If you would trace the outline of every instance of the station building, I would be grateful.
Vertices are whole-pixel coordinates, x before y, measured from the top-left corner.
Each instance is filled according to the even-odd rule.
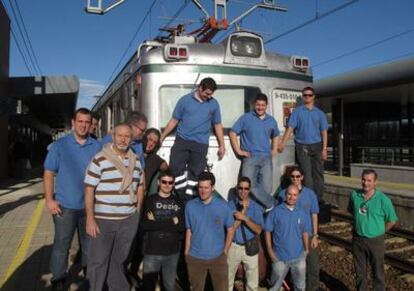
[[[36,167],[40,169],[47,150],[47,146],[58,133],[70,129],[70,120],[75,109],[79,90],[79,79],[75,76],[33,76],[9,77],[10,20],[4,7],[0,4],[0,134],[0,181],[8,177],[20,178]]]
[[[329,143],[332,149],[332,168],[341,174],[355,172],[355,177],[359,174],[358,167],[372,166],[387,169],[392,169],[394,174],[381,175],[390,179],[395,182],[408,182],[414,175],[414,57],[359,70],[316,81],[314,85],[317,93],[319,106],[326,112],[331,122],[331,127],[329,133]],[[394,180],[388,175],[400,176],[401,179]]]

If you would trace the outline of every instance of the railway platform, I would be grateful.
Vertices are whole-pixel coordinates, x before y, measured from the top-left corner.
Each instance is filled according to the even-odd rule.
[[[53,241],[53,222],[46,208],[43,197],[42,180],[39,174],[26,179],[16,180],[8,180],[0,183],[0,289],[4,291],[33,291],[50,290],[49,260]],[[359,185],[358,179],[338,177],[326,174],[326,189],[330,191],[331,199],[333,194]],[[80,267],[76,263],[71,265],[69,273],[71,284],[69,290],[82,290],[83,279]],[[413,186],[407,184],[395,185],[385,184],[380,186],[389,186],[402,195],[413,205],[414,201]],[[75,260],[76,250],[76,239],[70,254],[70,260]]]

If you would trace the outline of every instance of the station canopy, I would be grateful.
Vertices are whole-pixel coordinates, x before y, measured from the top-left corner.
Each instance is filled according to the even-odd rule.
[[[79,90],[79,79],[75,76],[41,76],[39,77],[13,77],[9,78],[9,95],[14,102],[17,108],[15,114],[11,114],[12,118],[17,118],[26,123],[30,122],[32,126],[35,125],[40,131],[51,133],[54,131],[68,129],[72,115],[75,109]]]

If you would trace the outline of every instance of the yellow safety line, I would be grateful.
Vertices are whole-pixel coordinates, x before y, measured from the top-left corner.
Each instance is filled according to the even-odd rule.
[[[16,270],[23,262],[29,249],[33,236],[36,230],[42,214],[43,209],[46,201],[42,199],[38,202],[36,207],[26,228],[25,232],[14,257],[10,264],[4,277],[0,285],[1,288],[13,274]]]

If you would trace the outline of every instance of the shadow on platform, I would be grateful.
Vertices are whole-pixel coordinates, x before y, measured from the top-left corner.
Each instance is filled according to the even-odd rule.
[[[16,208],[20,207],[22,205],[29,203],[33,201],[42,199],[43,198],[43,194],[41,193],[23,197],[15,201],[10,202],[0,205],[0,218],[6,213],[15,209]]]
[[[52,276],[49,269],[49,262],[52,249],[52,245],[48,245],[42,247],[37,250],[21,264],[4,284],[1,289],[3,291],[48,291],[52,290],[50,280]],[[79,263],[73,263],[68,271],[67,282],[70,282],[65,285],[65,290],[78,290],[80,291],[87,290],[83,276],[78,275],[82,269]]]

